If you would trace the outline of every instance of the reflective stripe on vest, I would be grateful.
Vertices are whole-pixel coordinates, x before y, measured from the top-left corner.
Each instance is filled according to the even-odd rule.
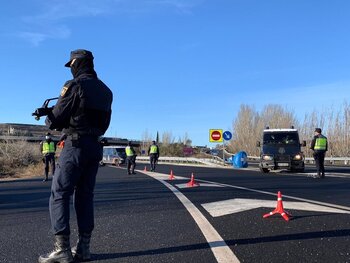
[[[44,154],[51,153],[55,153],[55,149],[54,142],[51,142],[49,143],[45,141],[43,144],[43,148],[42,153]]]
[[[326,150],[327,143],[327,139],[323,137],[319,138],[316,138],[314,149],[315,150]]]
[[[134,154],[130,146],[127,146],[125,149],[126,155],[129,156],[133,156]]]
[[[156,154],[157,152],[158,147],[155,145],[151,145],[150,150],[150,154]]]

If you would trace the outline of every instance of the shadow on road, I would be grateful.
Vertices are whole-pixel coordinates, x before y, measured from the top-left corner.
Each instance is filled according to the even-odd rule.
[[[320,231],[314,232],[310,232],[291,234],[287,234],[274,236],[270,236],[254,238],[243,239],[231,240],[226,241],[226,242],[229,246],[238,245],[254,244],[270,242],[288,241],[295,240],[318,239],[322,238],[341,237],[350,236],[350,229],[339,229],[341,230]]]
[[[225,241],[228,246],[236,246],[243,245],[256,244],[270,242],[275,242],[296,240],[317,239],[323,238],[342,237],[350,236],[350,229],[340,229],[342,230],[321,231],[313,232],[309,232],[294,234],[287,234],[274,236],[270,236],[254,238],[243,239],[229,240]],[[116,253],[92,254],[92,260],[102,260],[123,258],[143,256],[152,255],[156,255],[181,252],[194,250],[209,249],[210,247],[208,243],[200,243],[198,244],[186,245],[170,247],[153,249],[140,251],[135,251]]]
[[[204,249],[209,249],[209,247],[208,243],[198,243],[200,244],[187,245],[154,249],[139,251],[134,251],[118,253],[95,254],[92,254],[92,260],[98,260],[115,259],[120,258],[135,257],[139,256],[156,255],[172,253]]]

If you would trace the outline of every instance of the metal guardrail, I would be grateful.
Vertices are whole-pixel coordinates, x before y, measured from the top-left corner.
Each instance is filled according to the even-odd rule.
[[[324,161],[330,164],[341,164],[341,163],[345,165],[349,165],[350,163],[350,157],[334,157],[330,156],[332,157],[326,157]],[[260,159],[260,157],[256,156],[247,156],[248,160],[257,161],[261,160]],[[306,157],[305,160],[306,163],[314,163],[314,158],[310,157]],[[234,153],[230,153],[225,150],[225,154],[234,156]],[[222,162],[222,159],[221,160]]]
[[[349,165],[350,163],[350,157],[326,157],[324,161],[330,164],[340,164]],[[314,159],[312,158],[306,157],[305,160],[308,163],[315,163]]]
[[[222,159],[218,158],[210,159],[204,158],[184,157],[159,157],[158,162],[162,163],[174,163],[191,164],[195,164],[213,166],[222,166],[223,162]],[[149,162],[149,157],[145,156],[137,156],[136,160],[138,161],[145,162]]]
[[[210,158],[205,158],[183,157],[160,157],[157,162],[164,163],[173,163],[194,164],[198,164],[212,166],[222,166],[223,164],[223,159],[217,156],[213,156]],[[336,165],[336,164],[341,165],[349,165],[350,163],[350,157],[327,157],[326,156],[325,161],[327,164]],[[149,162],[149,157],[147,156],[137,156],[137,161],[145,162]],[[260,159],[260,157],[254,156],[248,156],[248,161],[253,161],[258,162]],[[314,164],[314,160],[313,158],[307,157],[306,159],[305,157],[305,162],[310,164]]]
[[[326,157],[324,161],[330,164],[340,164],[349,165],[350,163],[350,157]],[[305,160],[306,163],[311,163],[311,164],[315,163],[314,158],[310,157],[306,157]],[[260,160],[260,157],[254,156],[248,156],[248,160],[252,160],[256,161]]]

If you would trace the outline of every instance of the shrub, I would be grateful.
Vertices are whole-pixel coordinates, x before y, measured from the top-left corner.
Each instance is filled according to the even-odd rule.
[[[12,175],[16,173],[19,169],[38,164],[41,160],[41,155],[40,150],[38,145],[33,143],[29,143],[25,141],[14,141],[9,140],[0,142],[0,176],[8,175]]]

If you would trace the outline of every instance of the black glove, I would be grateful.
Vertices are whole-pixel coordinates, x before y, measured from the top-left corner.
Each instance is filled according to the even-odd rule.
[[[35,116],[35,119],[38,120],[40,119],[40,117],[49,115],[52,111],[54,107],[52,106],[53,107],[37,108],[32,114],[32,116]]]

